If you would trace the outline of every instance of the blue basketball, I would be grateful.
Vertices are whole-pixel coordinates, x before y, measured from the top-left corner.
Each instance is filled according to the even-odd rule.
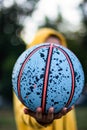
[[[43,43],[36,46],[32,47],[28,49],[24,52],[22,54],[18,59],[15,65],[13,70],[12,79],[13,89],[17,96],[20,101],[27,107],[32,111],[36,112],[37,107],[41,107],[43,112],[43,113],[47,113],[49,108],[52,107],[54,107],[54,113],[58,113],[63,107],[67,107],[68,108],[75,104],[81,93],[83,89],[84,83],[84,74],[81,63],[80,62],[73,52],[72,52],[68,49],[62,46],[56,44],[44,43]]]

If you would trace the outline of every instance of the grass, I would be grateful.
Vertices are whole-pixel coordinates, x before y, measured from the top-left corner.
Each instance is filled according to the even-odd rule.
[[[78,107],[76,108],[76,112],[77,122],[78,130],[87,130],[87,106],[83,107]]]
[[[0,109],[0,130],[16,130],[15,119],[14,121],[14,116],[12,108],[6,108],[8,109],[4,108],[2,109]],[[76,114],[77,120],[78,130],[87,130],[87,106],[85,107],[77,107],[76,110]]]
[[[0,130],[16,130],[16,128],[14,116],[13,112],[11,108],[6,108],[8,109],[4,108],[2,109],[0,109]]]

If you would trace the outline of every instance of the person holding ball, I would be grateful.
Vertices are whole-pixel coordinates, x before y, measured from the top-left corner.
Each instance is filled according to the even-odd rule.
[[[52,107],[50,107],[47,114],[43,114],[41,106],[36,109],[36,112],[33,112],[27,108],[20,102],[14,92],[13,93],[13,100],[14,108],[14,112],[17,128],[17,130],[77,130],[76,120],[74,106],[70,107],[69,109],[65,107],[57,114],[54,114],[54,108]],[[33,47],[31,46],[37,45],[41,43],[55,43],[61,45],[65,47],[67,47],[67,45],[64,37],[58,32],[53,29],[49,28],[43,28],[38,31],[32,43],[28,44],[27,47],[28,48]]]

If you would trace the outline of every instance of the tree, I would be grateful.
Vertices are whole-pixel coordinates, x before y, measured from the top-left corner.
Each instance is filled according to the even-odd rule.
[[[71,32],[68,30],[67,32],[67,21],[65,21],[65,20],[62,16],[61,10],[58,9],[58,17],[56,19],[52,20],[50,20],[46,15],[45,20],[45,24],[44,22],[41,26],[40,24],[40,28],[43,27],[51,27],[62,33],[66,38],[67,44],[68,44],[68,48],[74,52],[79,59],[83,67],[83,68],[85,75],[85,82],[87,82],[87,0],[83,0],[85,1],[82,3],[81,2],[80,8],[82,12],[83,16],[82,18],[83,28],[81,29],[85,30],[84,33],[84,35],[81,35],[80,32],[81,30],[76,31],[78,32]]]
[[[83,34],[82,36],[81,34],[81,50],[83,50],[81,56],[82,54],[81,58],[82,56],[82,61],[84,69],[85,75],[85,81],[87,84],[87,0],[83,0],[83,2],[79,5],[81,6],[79,6],[82,12],[82,17],[83,15],[82,19],[83,18],[82,20],[84,33]]]
[[[16,3],[16,2],[12,4],[12,5],[8,7],[4,7],[3,2],[5,1],[3,0],[1,1],[0,2],[0,95],[1,95],[6,99],[10,101],[11,101],[12,97],[12,86],[11,79],[12,71],[14,64],[16,61],[18,57],[25,49],[25,43],[23,41],[20,37],[20,33],[23,28],[23,19],[26,17],[31,15],[35,8],[35,3],[36,5],[37,0],[25,0],[24,4],[21,5],[21,6]],[[26,5],[30,5],[29,7]]]

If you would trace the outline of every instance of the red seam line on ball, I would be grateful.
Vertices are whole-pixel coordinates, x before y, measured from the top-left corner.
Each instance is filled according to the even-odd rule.
[[[23,70],[27,62],[34,53],[40,49],[44,47],[49,47],[49,45],[44,45],[40,46],[34,49],[26,58],[22,64],[21,69],[20,67],[20,71],[18,77],[17,88],[18,86],[17,90],[18,88],[18,96],[23,103],[23,101],[21,95],[20,88],[20,84]]]
[[[62,48],[54,46],[57,48],[61,51],[62,51],[66,58],[69,64],[71,72],[72,80],[72,86],[70,96],[67,103],[66,103],[65,107],[68,107],[70,104],[74,94],[75,86],[75,81],[74,70],[70,57],[68,55]]]
[[[42,101],[42,106],[41,104],[42,108],[42,112],[44,113],[46,104],[46,97],[48,84],[48,80],[49,76],[50,66],[52,55],[53,47],[53,43],[52,45],[51,43],[49,48],[47,60],[45,73],[44,82],[43,90]]]

